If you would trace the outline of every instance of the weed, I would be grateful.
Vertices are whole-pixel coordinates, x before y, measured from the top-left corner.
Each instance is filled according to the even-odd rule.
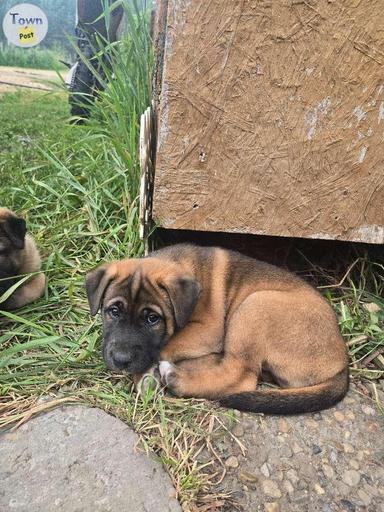
[[[70,126],[65,123],[68,113],[65,94],[19,93],[0,97],[0,145],[5,149],[0,158],[0,204],[24,214],[42,252],[48,286],[42,299],[15,312],[3,313],[0,336],[0,425],[6,427],[24,422],[35,414],[52,406],[73,402],[90,403],[122,419],[138,432],[145,448],[153,450],[168,469],[186,510],[191,510],[198,503],[220,498],[222,503],[230,503],[230,496],[217,494],[215,485],[221,481],[226,471],[215,443],[227,434],[234,416],[204,401],[175,399],[150,391],[142,399],[133,393],[131,379],[107,372],[99,355],[100,320],[90,318],[84,290],[84,273],[104,260],[143,255],[143,246],[138,237],[138,155],[139,114],[148,106],[150,96],[149,81],[152,58],[145,18],[138,12],[128,18],[130,37],[110,48],[112,71],[106,69],[105,88],[94,103],[91,121],[83,126]],[[338,314],[342,330],[350,349],[353,372],[372,379],[382,376],[383,322],[383,267],[364,258],[360,258],[341,283],[336,281],[323,290]],[[40,402],[42,396],[52,400]]]
[[[62,93],[27,92],[3,95],[0,99],[1,141],[5,150],[0,158],[0,171],[3,183],[0,193],[0,203],[24,215],[42,253],[48,286],[42,299],[17,311],[2,313],[0,339],[0,424],[4,427],[22,423],[38,412],[62,403],[83,402],[98,406],[133,426],[142,439],[144,448],[153,450],[169,471],[181,500],[189,510],[199,501],[221,496],[225,502],[229,496],[216,494],[213,485],[221,479],[225,469],[213,447],[215,440],[223,436],[231,422],[231,414],[216,409],[214,405],[201,401],[176,400],[158,393],[149,394],[140,399],[133,393],[130,378],[107,373],[99,353],[101,329],[99,320],[90,318],[84,288],[84,276],[86,271],[105,260],[143,255],[143,245],[139,238],[138,204],[139,166],[138,153],[139,117],[150,101],[149,77],[152,60],[146,15],[137,12],[128,18],[130,37],[108,49],[113,70],[105,69],[107,79],[92,109],[92,120],[81,126],[68,124],[67,97]],[[42,396],[52,400],[40,402]]]

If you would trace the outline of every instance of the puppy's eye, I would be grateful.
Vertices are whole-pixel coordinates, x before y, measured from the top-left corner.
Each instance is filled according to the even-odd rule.
[[[160,319],[160,317],[158,314],[151,312],[149,312],[146,316],[146,321],[150,326],[157,324]]]
[[[109,307],[108,310],[107,309],[109,315],[114,319],[116,319],[120,317],[121,313],[120,309],[117,305],[113,305]]]

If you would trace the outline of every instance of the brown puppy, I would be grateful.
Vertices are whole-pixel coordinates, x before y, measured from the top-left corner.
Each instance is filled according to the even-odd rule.
[[[332,406],[344,397],[348,389],[349,378],[346,346],[340,334],[335,316],[330,306],[320,294],[298,277],[274,266],[219,248],[206,248],[187,245],[178,245],[155,252],[148,258],[117,261],[101,266],[87,275],[86,286],[91,312],[94,316],[102,304],[104,337],[103,354],[109,368],[132,373],[142,373],[160,360],[160,371],[163,381],[173,393],[179,396],[217,399],[225,406],[256,412],[287,414],[315,411]],[[256,390],[257,383],[264,373],[269,376],[283,389]]]
[[[13,285],[19,280],[18,276],[39,271],[41,266],[41,260],[37,249],[31,236],[26,233],[26,225],[25,220],[17,216],[11,211],[6,208],[0,208],[0,297]],[[22,285],[16,289],[10,297],[0,304],[0,310],[8,310],[17,308],[35,300],[43,294],[45,285],[45,274],[39,273],[28,280]]]

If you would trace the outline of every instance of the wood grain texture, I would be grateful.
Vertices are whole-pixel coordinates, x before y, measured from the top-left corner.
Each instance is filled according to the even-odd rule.
[[[169,0],[159,110],[158,142],[154,200],[154,219],[166,228],[237,232],[384,243],[384,5],[382,0],[366,2],[356,0],[335,2],[328,0]]]

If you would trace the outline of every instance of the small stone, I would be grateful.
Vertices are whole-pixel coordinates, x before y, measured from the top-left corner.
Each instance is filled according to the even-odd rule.
[[[344,398],[345,405],[346,404],[351,405],[355,403],[356,402],[354,398],[350,397],[349,398],[348,396]]]
[[[260,470],[264,477],[268,478],[270,477],[270,472],[267,464],[265,463],[261,466]]]
[[[240,479],[245,482],[249,482],[254,483],[258,480],[257,476],[247,471],[241,471],[240,474]]]
[[[337,464],[338,460],[337,459],[337,453],[334,451],[332,451],[329,456],[330,460],[333,464]]]
[[[314,488],[315,492],[319,495],[321,495],[325,494],[325,491],[323,487],[321,487],[317,482],[314,486]]]
[[[367,495],[363,490],[359,490],[357,493],[360,499],[365,506],[367,506],[370,504],[371,500],[370,496]]]
[[[308,491],[304,490],[299,491],[301,492],[297,492],[293,494],[290,498],[291,501],[297,503],[304,503],[308,504]]]
[[[280,498],[282,495],[280,490],[277,485],[273,480],[268,479],[263,481],[262,485],[264,493],[269,496],[273,498]]]
[[[324,464],[322,468],[324,475],[329,479],[333,479],[334,477],[334,471],[332,467],[326,464]]]
[[[357,486],[360,480],[360,475],[357,471],[352,469],[353,470],[348,470],[344,472],[343,476],[343,480],[346,484],[350,486]]]
[[[334,412],[334,416],[337,421],[339,422],[343,422],[345,418],[344,414],[338,410]]]
[[[232,432],[234,436],[238,437],[242,437],[244,434],[244,427],[239,423],[237,423],[233,429]]]
[[[365,484],[364,486],[363,484],[363,490],[368,494],[371,496],[376,496],[378,495],[378,491],[377,487],[369,484]]]
[[[303,490],[307,488],[307,482],[305,480],[301,479],[297,484],[297,489],[299,490]]]
[[[313,413],[313,418],[318,421],[321,420],[322,420],[322,414],[320,413],[315,413],[314,415]]]
[[[234,456],[230,456],[225,462],[225,465],[230,468],[237,468],[239,465],[238,459]]]
[[[349,464],[353,469],[358,470],[360,466],[359,465],[358,461],[357,461],[353,459],[352,458],[349,462]]]
[[[293,484],[294,486],[299,480],[299,479],[295,470],[291,469],[289,469],[286,474],[289,479]]]
[[[369,303],[365,303],[363,306],[365,310],[371,313],[376,313],[380,311],[381,311],[381,307],[377,304],[373,302]]]
[[[292,451],[295,454],[299,453],[303,451],[302,447],[295,441],[294,443],[293,441],[292,447],[291,445]]]
[[[266,503],[264,506],[265,512],[278,512],[280,511],[280,507],[279,507],[278,503],[274,502],[272,503]]]
[[[349,420],[354,421],[355,419],[355,414],[351,411],[347,411],[345,414],[346,418]]]
[[[274,467],[275,469],[280,468],[283,466],[283,463],[280,455],[278,455],[271,450],[268,459],[269,465],[270,467]]]
[[[278,481],[279,480],[281,483],[284,479],[284,472],[282,471],[276,471],[274,474],[274,475]]]
[[[287,493],[292,494],[290,493],[294,492],[294,488],[289,480],[285,480],[283,483],[283,487],[286,491]]]
[[[356,508],[354,504],[348,500],[344,499],[343,498],[340,502],[340,504],[344,510],[345,510],[348,512],[355,512]]]
[[[288,458],[292,457],[292,451],[288,444],[283,444],[285,445],[280,446],[279,450],[281,459],[282,458]]]
[[[344,450],[344,445],[337,441],[332,441],[332,444],[338,451],[343,452]]]
[[[337,488],[339,495],[349,496],[351,494],[351,490],[350,487],[343,482],[342,481],[338,481],[337,484]]]
[[[347,453],[354,453],[354,451],[355,451],[353,446],[349,443],[345,443],[343,444],[344,452]]]
[[[317,455],[321,453],[322,451],[322,450],[318,445],[314,444],[312,446],[312,451],[314,455]]]
[[[370,415],[374,416],[376,413],[376,411],[371,407],[367,405],[362,405],[361,409],[365,413],[363,414]]]
[[[278,423],[278,428],[280,432],[284,433],[288,433],[290,429],[288,424],[286,420],[283,418],[279,418]]]
[[[350,439],[351,435],[351,432],[347,431],[345,431],[344,434],[344,438],[346,439]]]
[[[358,451],[357,455],[357,459],[360,461],[362,461],[363,460],[365,456],[363,451],[359,450],[361,451]]]

